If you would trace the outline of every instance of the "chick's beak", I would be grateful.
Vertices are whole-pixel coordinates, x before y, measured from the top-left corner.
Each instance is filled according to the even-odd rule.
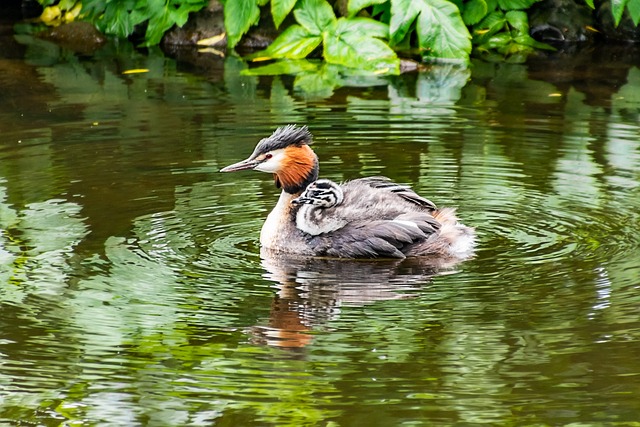
[[[220,172],[232,172],[251,169],[252,169],[259,164],[259,163],[252,159],[248,159],[241,161],[228,166],[220,170]]]
[[[308,198],[303,197],[299,197],[297,198],[292,200],[291,203],[295,205],[302,204],[308,201]]]

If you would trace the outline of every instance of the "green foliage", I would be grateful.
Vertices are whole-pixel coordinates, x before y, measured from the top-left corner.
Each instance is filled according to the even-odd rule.
[[[383,39],[387,39],[389,32],[388,25],[369,18],[359,17],[348,18],[344,17],[337,18],[331,6],[324,0],[300,0],[293,12],[298,24],[293,25],[283,32],[268,48],[253,55],[253,60],[280,59],[301,59],[306,57],[322,44],[324,58],[327,63],[366,70],[375,73],[384,73],[397,74],[399,70],[399,61],[395,53]]]
[[[315,52],[321,46],[324,59],[329,63],[378,73],[395,74],[399,72],[399,61],[395,51],[407,51],[418,52],[424,60],[467,62],[473,45],[479,53],[496,55],[513,60],[520,60],[535,49],[544,49],[549,47],[532,39],[528,33],[528,19],[524,11],[539,0],[470,0],[465,2],[457,0],[351,0],[347,2],[347,17],[336,17],[331,4],[326,0],[271,0],[274,23],[278,26],[282,23],[288,11],[292,11],[297,23],[289,27],[266,49],[251,56],[252,60],[285,59],[303,59]],[[242,24],[238,23],[233,27],[245,30],[250,27],[249,18],[244,17]],[[231,47],[236,40],[229,29]],[[227,8],[225,14],[233,12]]]
[[[335,0],[221,0],[224,6],[224,20],[229,47],[234,48],[252,26],[257,25],[260,19],[260,8],[269,5],[274,25],[279,29],[287,17],[293,14],[297,23],[286,28],[270,47],[253,57],[263,59],[299,59],[307,57],[322,45],[322,54],[328,63],[366,70],[375,73],[399,73],[399,61],[395,51],[418,52],[424,60],[438,60],[467,62],[473,46],[478,53],[504,59],[520,60],[535,49],[550,49],[547,45],[535,41],[528,34],[529,27],[526,11],[539,0],[347,0],[345,17],[335,17],[334,8]],[[41,20],[51,26],[72,21],[78,17],[91,20],[102,32],[128,38],[135,30],[144,29],[144,45],[151,46],[159,43],[165,32],[175,25],[183,26],[191,13],[197,11],[208,5],[206,0],[37,0],[46,8]],[[619,25],[625,10],[635,25],[640,24],[640,0],[612,0],[611,5],[615,25]],[[594,0],[583,0],[593,9]]]
[[[479,19],[481,13],[469,11],[467,23],[472,26],[473,43],[477,52],[491,58],[506,58],[516,62],[524,60],[529,53],[536,49],[553,49],[544,43],[538,42],[529,35],[529,27],[527,13],[519,9],[530,7],[536,0],[514,0],[511,4],[506,0],[490,1],[485,2],[487,9],[485,16]],[[481,9],[481,5],[473,5],[474,11]],[[471,0],[468,4],[475,1],[484,2],[484,0]],[[470,22],[477,22],[475,25]]]
[[[157,45],[166,31],[175,25],[182,26],[186,23],[190,13],[200,10],[207,5],[208,0],[121,0],[117,1],[99,0],[83,0],[80,14],[95,24],[102,32],[124,38],[130,36],[138,26],[146,25],[143,45],[148,46]],[[56,7],[63,10],[71,10],[75,1],[61,0]],[[38,0],[42,5],[50,7],[56,2],[51,0]],[[243,0],[236,0],[240,3]]]

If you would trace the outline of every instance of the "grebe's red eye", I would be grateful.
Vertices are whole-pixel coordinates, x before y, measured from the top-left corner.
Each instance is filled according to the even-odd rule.
[[[274,156],[270,153],[268,153],[265,155],[265,159],[267,160],[272,158]]]

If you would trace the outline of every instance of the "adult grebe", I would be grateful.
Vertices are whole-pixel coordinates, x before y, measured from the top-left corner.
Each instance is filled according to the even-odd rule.
[[[384,177],[373,177],[356,179],[340,185],[342,201],[325,209],[324,215],[330,217],[322,227],[313,229],[297,226],[298,212],[305,200],[294,202],[318,177],[319,166],[317,156],[309,146],[314,140],[306,126],[288,125],[277,129],[272,135],[259,141],[252,154],[247,159],[223,168],[220,172],[230,172],[251,169],[273,174],[276,186],[282,190],[279,200],[262,227],[260,242],[265,249],[293,254],[347,258],[403,258],[409,256],[432,256],[463,259],[473,255],[475,234],[473,229],[458,222],[454,209],[448,208],[439,209],[430,201],[416,194],[410,187],[397,184]]]

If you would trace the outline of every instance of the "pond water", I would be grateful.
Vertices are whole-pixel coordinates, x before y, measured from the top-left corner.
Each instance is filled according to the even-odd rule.
[[[445,65],[395,78],[258,77],[239,74],[247,66],[237,58],[182,51],[171,58],[158,50],[143,53],[126,44],[109,44],[88,58],[27,36],[3,33],[0,64],[0,422],[17,425],[65,426],[297,426],[634,425],[640,418],[640,53],[630,47],[586,49],[579,54],[558,53],[521,64],[474,62],[470,68]],[[279,196],[270,176],[256,172],[221,174],[219,168],[247,157],[259,139],[286,123],[308,124],[315,136],[322,176],[339,181],[383,173],[443,206],[456,206],[464,222],[477,228],[479,239],[476,257],[446,270],[421,262],[346,262],[261,258],[258,240],[261,224]],[[129,69],[149,69],[146,73],[122,74]]]

